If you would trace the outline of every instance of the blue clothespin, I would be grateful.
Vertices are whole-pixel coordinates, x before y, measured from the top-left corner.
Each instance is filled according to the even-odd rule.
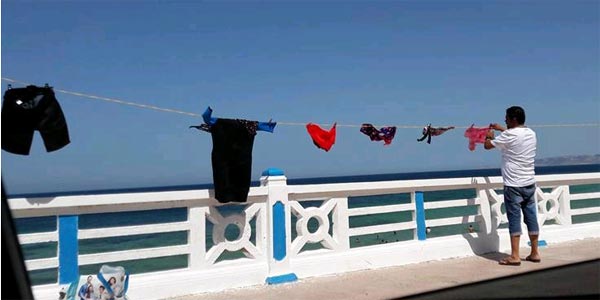
[[[271,132],[269,133],[273,133],[275,127],[277,123],[276,122],[272,122],[272,119],[271,119],[267,122],[259,122],[258,125],[257,130]]]
[[[211,117],[213,111],[210,106],[209,106],[202,115],[204,122],[210,126],[214,125],[216,123],[217,119],[218,118],[215,118]]]

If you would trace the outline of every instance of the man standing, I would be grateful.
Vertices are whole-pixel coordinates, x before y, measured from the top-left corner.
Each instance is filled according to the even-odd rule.
[[[81,286],[78,293],[80,300],[85,300],[86,298],[86,294],[90,285],[92,285],[92,281],[93,277],[91,275],[87,277],[86,283]]]
[[[504,186],[504,201],[508,220],[511,245],[511,256],[500,261],[501,265],[519,266],[521,262],[519,250],[521,231],[521,210],[524,216],[524,221],[527,227],[531,245],[531,254],[525,258],[528,262],[541,262],[538,246],[539,227],[537,219],[537,212],[535,196],[536,189],[534,164],[537,140],[535,132],[525,126],[525,111],[520,107],[514,106],[507,109],[505,119],[507,129],[498,124],[492,124],[486,138],[484,149],[499,148],[502,154],[502,164],[501,168]],[[498,137],[494,138],[494,130],[502,132]]]

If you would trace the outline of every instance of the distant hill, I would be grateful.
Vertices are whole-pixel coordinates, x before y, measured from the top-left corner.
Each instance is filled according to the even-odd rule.
[[[536,159],[536,166],[550,166],[571,165],[594,164],[600,164],[600,154],[596,154],[594,155],[583,155],[565,156],[555,157]]]

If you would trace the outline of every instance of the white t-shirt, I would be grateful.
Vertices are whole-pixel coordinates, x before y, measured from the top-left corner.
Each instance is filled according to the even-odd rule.
[[[534,162],[536,154],[536,149],[537,141],[535,132],[529,128],[525,127],[515,127],[504,131],[493,140],[491,140],[492,145],[500,150],[502,154],[502,175],[505,186],[516,187],[521,187],[528,186],[535,183],[535,177]]]

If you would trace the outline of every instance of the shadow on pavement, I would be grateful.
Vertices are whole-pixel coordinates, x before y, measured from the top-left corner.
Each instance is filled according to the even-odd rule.
[[[600,299],[600,258],[573,264],[534,271],[522,274],[504,277],[423,293],[404,297],[396,299],[424,300],[433,299],[548,299]]]

